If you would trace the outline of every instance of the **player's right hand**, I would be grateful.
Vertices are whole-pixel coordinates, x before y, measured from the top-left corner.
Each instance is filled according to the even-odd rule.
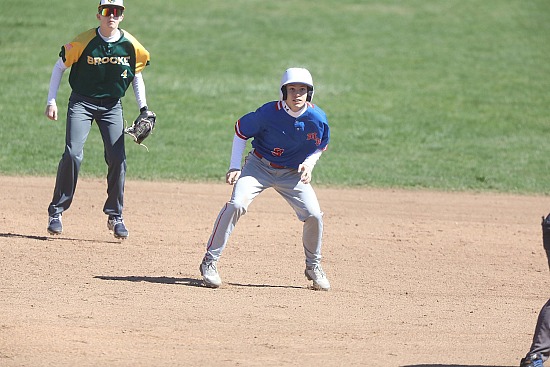
[[[237,169],[230,169],[226,174],[226,183],[230,184],[231,185],[235,184],[239,178],[241,173],[241,171]]]
[[[52,120],[56,121],[58,118],[58,112],[57,105],[53,104],[55,105],[47,105],[45,112],[46,117]]]

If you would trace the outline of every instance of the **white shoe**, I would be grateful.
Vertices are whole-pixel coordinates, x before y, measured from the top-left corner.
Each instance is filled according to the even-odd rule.
[[[217,261],[208,261],[204,258],[200,266],[200,272],[203,277],[203,281],[205,286],[211,288],[219,288],[222,282],[216,267]]]
[[[318,290],[328,291],[330,288],[330,284],[327,278],[325,273],[319,264],[312,266],[306,266],[305,273],[306,278],[313,281],[313,289]]]

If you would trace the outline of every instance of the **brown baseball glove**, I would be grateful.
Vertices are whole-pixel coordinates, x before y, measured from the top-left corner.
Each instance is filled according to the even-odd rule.
[[[125,129],[125,133],[131,136],[136,143],[140,145],[146,146],[141,143],[153,132],[156,122],[156,115],[153,111],[145,110],[138,116],[131,126]]]

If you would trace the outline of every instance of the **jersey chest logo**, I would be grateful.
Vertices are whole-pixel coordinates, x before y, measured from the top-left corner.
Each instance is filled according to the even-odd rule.
[[[89,65],[93,65],[112,64],[117,65],[130,66],[129,59],[130,61],[130,56],[126,56],[106,57],[97,57],[87,56],[87,62]]]
[[[307,136],[307,140],[314,140],[316,145],[319,146],[321,144],[321,140],[322,139],[318,138],[317,133],[308,133]]]
[[[275,156],[280,157],[284,153],[284,149],[282,148],[274,148],[271,152],[272,155]]]

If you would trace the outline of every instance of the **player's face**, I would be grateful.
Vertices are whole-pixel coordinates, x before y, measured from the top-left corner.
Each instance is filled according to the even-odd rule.
[[[299,83],[293,83],[286,86],[287,93],[287,97],[285,101],[292,111],[296,112],[300,110],[304,106],[307,101],[307,85]]]
[[[104,7],[99,10],[97,17],[100,22],[100,26],[104,29],[109,29],[113,30],[118,28],[119,23],[123,20],[124,16],[123,13],[123,9],[119,7]]]

